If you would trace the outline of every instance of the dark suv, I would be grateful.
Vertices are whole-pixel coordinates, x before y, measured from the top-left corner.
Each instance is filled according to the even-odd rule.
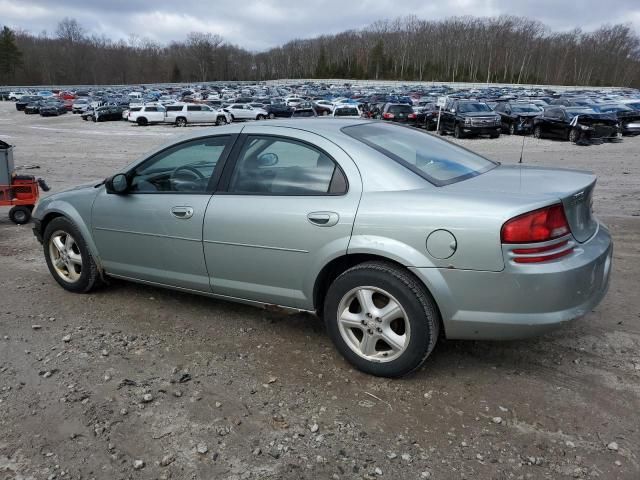
[[[403,123],[415,123],[417,116],[410,105],[397,103],[386,103],[379,114],[381,119],[388,121]]]
[[[533,119],[542,114],[542,109],[535,105],[530,103],[520,102],[500,102],[495,106],[495,111],[501,118],[501,123],[502,129],[511,135],[519,133],[526,134],[531,133],[533,129]]]
[[[494,112],[486,103],[472,100],[463,100],[449,99],[446,103],[440,116],[439,133],[444,136],[447,133],[453,133],[456,138],[462,138],[466,136],[479,135],[488,135],[492,138],[499,138],[501,131],[501,117]]]

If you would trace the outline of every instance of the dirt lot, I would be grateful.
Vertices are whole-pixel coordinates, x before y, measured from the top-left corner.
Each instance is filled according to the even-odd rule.
[[[574,478],[639,479],[640,470],[640,138],[592,147],[526,138],[524,163],[592,169],[600,176],[595,210],[611,229],[616,243],[612,285],[604,302],[585,318],[541,339],[506,343],[443,341],[422,370],[408,379],[389,381],[355,372],[334,350],[317,318],[308,315],[285,315],[180,293],[118,282],[89,296],[66,293],[49,276],[40,247],[27,226],[14,226],[0,210],[0,479],[239,479],[243,478],[312,479],[392,478],[403,479],[547,479]],[[0,138],[15,144],[16,164],[37,163],[54,192],[69,186],[101,178],[155,146],[185,132],[169,126],[139,127],[122,122],[90,123],[70,114],[56,119],[22,115],[11,103],[0,103]],[[468,147],[505,163],[518,161],[522,137],[461,141]]]

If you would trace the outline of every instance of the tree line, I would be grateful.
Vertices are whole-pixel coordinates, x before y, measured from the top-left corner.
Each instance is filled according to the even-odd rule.
[[[640,37],[628,24],[605,25],[594,31],[586,32],[578,28],[568,32],[554,32],[540,22],[522,17],[504,16],[490,18],[458,17],[431,22],[411,16],[375,23],[363,29],[305,39],[297,39],[263,52],[252,52],[227,42],[218,34],[207,32],[191,32],[184,41],[174,41],[165,45],[132,35],[126,40],[115,41],[103,36],[90,35],[75,19],[63,18],[54,34],[34,34],[20,30],[13,32],[5,27],[0,33],[0,83],[21,85],[55,84],[120,84],[248,80],[255,81],[283,78],[336,78],[423,81],[484,82],[606,86],[640,86]]]

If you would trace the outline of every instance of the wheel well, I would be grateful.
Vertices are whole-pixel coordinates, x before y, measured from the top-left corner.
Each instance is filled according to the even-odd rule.
[[[60,217],[64,217],[64,215],[60,213],[54,212],[47,214],[41,221],[41,225],[40,229],[42,234],[43,235],[49,223],[56,218]]]
[[[321,271],[316,279],[313,292],[314,307],[319,317],[322,318],[325,297],[330,285],[337,277],[350,268],[358,264],[370,261],[383,261],[387,263],[391,263],[412,275],[416,276],[403,265],[398,262],[382,256],[371,254],[352,254],[339,257],[328,263]],[[441,335],[445,333],[444,326],[440,309],[436,300],[427,286],[425,285],[425,289],[437,308],[440,320],[440,329]],[[416,278],[423,286],[424,284],[422,281]]]

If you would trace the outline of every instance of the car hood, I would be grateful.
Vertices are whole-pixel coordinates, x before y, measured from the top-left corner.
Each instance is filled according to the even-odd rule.
[[[442,188],[468,193],[473,192],[501,193],[533,198],[548,197],[550,201],[561,201],[563,206],[574,237],[581,243],[587,240],[597,231],[597,222],[592,214],[592,197],[596,181],[596,177],[592,172],[568,169],[539,167],[520,165],[501,165],[483,174]]]

